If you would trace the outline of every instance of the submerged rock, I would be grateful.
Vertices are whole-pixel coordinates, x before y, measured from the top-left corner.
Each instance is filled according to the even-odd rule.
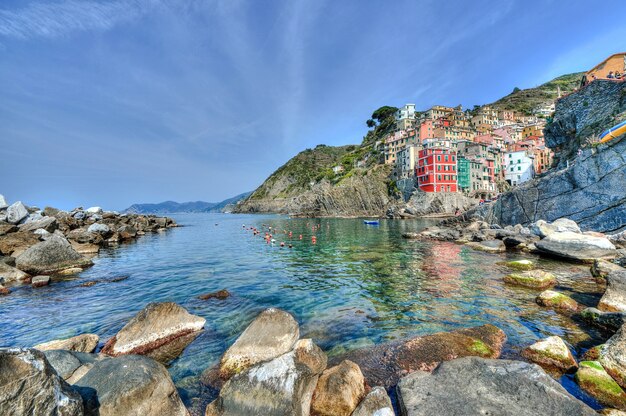
[[[412,416],[453,415],[463,416],[484,415],[515,416],[534,416],[538,415],[569,416],[575,415],[586,416],[596,415],[595,411],[571,395],[557,382],[545,373],[539,366],[519,361],[485,359],[474,357],[466,357],[440,364],[432,373],[417,371],[403,378],[398,385],[398,398],[403,415]]]
[[[626,312],[626,269],[620,268],[622,270],[613,270],[606,275],[607,287],[605,292],[598,305],[598,309],[608,312]]]
[[[582,361],[575,375],[575,380],[583,390],[598,400],[601,404],[626,410],[626,394],[622,389],[605,370],[599,362],[595,361]]]
[[[48,415],[83,416],[83,405],[80,395],[71,388],[57,373],[49,363],[42,352],[31,349],[0,349],[0,415]]]
[[[325,416],[350,416],[356,408],[365,395],[365,381],[362,373],[358,365],[348,360],[344,360],[339,365],[326,369],[320,377],[314,392],[311,404],[311,410],[314,415]]]
[[[564,232],[556,232],[549,235],[545,238],[535,243],[536,248],[542,252],[567,259],[582,261],[590,261],[600,258],[613,258],[616,254],[616,248],[606,237],[602,237],[586,235],[569,231]]]
[[[67,240],[58,237],[54,237],[36,244],[29,248],[16,258],[16,267],[19,269],[31,274],[50,274],[68,268],[89,266],[93,264],[90,260],[84,257],[75,251]]]
[[[81,378],[74,385],[83,398],[87,415],[109,416],[126,415],[154,415],[187,416],[188,412],[182,402],[166,368],[161,364],[150,358],[136,355],[130,355],[121,357],[105,359],[94,362],[92,368]]]
[[[258,363],[275,358],[291,350],[299,337],[299,325],[290,313],[274,308],[269,308],[260,313],[244,331],[230,348],[223,355],[220,362],[220,377],[225,380],[237,373]]]
[[[576,369],[578,365],[567,345],[559,336],[552,336],[541,340],[524,349],[521,354],[524,358],[541,365],[550,368],[556,368],[565,371],[570,371]]]
[[[496,358],[500,356],[501,349],[506,339],[504,332],[495,326],[487,324],[482,326],[416,337],[411,339],[355,350],[332,360],[332,364],[338,363],[345,358],[358,364],[368,384],[389,387],[394,386],[402,376],[417,370],[431,371],[441,362],[467,356],[476,356],[488,358]]]
[[[204,318],[190,314],[183,307],[171,302],[150,303],[136,315],[112,338],[102,348],[101,353],[113,356],[132,354],[148,355],[158,361],[166,363],[179,355],[185,347],[199,335],[206,321]]]
[[[533,270],[529,271],[510,274],[504,277],[504,282],[511,284],[536,289],[543,289],[556,284],[557,282],[556,277],[551,273],[540,270]]]
[[[203,294],[197,297],[200,298],[198,299],[205,300],[212,299],[214,298],[220,300],[224,300],[231,296],[230,292],[229,291],[225,289],[221,289],[221,290],[214,292]]]
[[[268,361],[257,364],[234,375],[225,383],[219,394],[218,398],[207,407],[205,416],[232,415],[261,415],[308,416],[310,411],[312,395],[318,381],[319,376],[325,368],[327,362],[326,355],[310,339],[298,340],[292,350]]]
[[[524,259],[520,260],[517,260],[499,263],[504,265],[512,269],[523,271],[535,269],[534,261],[533,263],[531,260]]]
[[[597,327],[614,333],[622,327],[626,322],[626,312],[604,312],[597,309],[589,307],[580,312],[580,316],[586,321]]]
[[[574,312],[578,311],[579,305],[575,300],[568,296],[564,294],[551,290],[546,290],[539,294],[536,300],[537,304],[543,306],[552,308],[563,311]]]
[[[352,416],[394,416],[393,406],[387,393],[383,387],[378,386],[373,388],[361,402],[352,414]]]
[[[43,351],[50,350],[65,350],[89,353],[93,352],[97,346],[99,341],[99,336],[95,334],[82,334],[70,338],[54,340],[36,345],[33,348]]]

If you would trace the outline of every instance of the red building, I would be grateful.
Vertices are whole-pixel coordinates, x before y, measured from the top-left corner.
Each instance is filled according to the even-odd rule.
[[[426,192],[457,192],[457,169],[456,152],[448,148],[435,147],[420,150],[417,162],[416,173],[419,189]]]

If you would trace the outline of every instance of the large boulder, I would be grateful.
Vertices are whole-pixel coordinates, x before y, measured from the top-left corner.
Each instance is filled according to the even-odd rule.
[[[30,232],[14,232],[0,237],[0,253],[6,256],[11,256],[15,257],[22,253],[32,246],[39,242],[38,236]]]
[[[320,375],[327,365],[327,357],[310,339],[298,340],[292,350],[271,360],[254,365],[234,375],[225,383],[220,392],[218,398],[207,407],[205,416],[232,415],[244,415],[305,416],[309,415],[312,396]]]
[[[591,416],[596,415],[594,410],[568,393],[560,384],[545,373],[539,366],[519,361],[484,359],[472,356],[442,363],[432,373],[417,371],[403,378],[398,385],[398,398],[403,416],[426,416],[439,415],[462,416],[496,415],[503,416],[534,416],[538,415],[567,416]]]
[[[31,274],[50,274],[64,269],[76,267],[85,267],[93,264],[90,260],[75,251],[68,241],[58,237],[53,237],[45,241],[36,244],[25,251],[16,258],[16,267],[19,269]]]
[[[187,416],[188,412],[182,402],[166,368],[161,364],[147,357],[134,355],[100,360],[94,362],[92,368],[74,384],[74,388],[79,391],[83,398],[85,405],[86,415],[111,416],[123,415],[128,416],[162,415],[175,416]]]
[[[524,349],[521,354],[525,358],[533,362],[551,369],[557,369],[565,371],[575,370],[577,367],[577,363],[568,347],[560,337],[556,336],[552,336],[537,342]]]
[[[21,281],[26,280],[29,276],[28,274],[3,262],[0,262],[0,283],[7,283]]]
[[[352,414],[352,416],[394,416],[393,406],[387,393],[383,387],[378,386],[373,388],[361,402]]]
[[[36,345],[33,348],[43,351],[50,350],[65,350],[89,353],[93,352],[97,346],[99,341],[99,336],[95,334],[82,334],[69,338],[50,341]]]
[[[235,342],[224,354],[221,359],[219,373],[221,378],[225,380],[237,373],[258,363],[275,358],[291,350],[299,337],[299,325],[291,314],[276,308],[269,308],[260,313],[244,331]]]
[[[93,214],[99,214],[103,213],[103,209],[101,207],[95,206],[94,207],[90,207],[85,210],[86,213]]]
[[[346,359],[356,363],[363,373],[368,384],[390,387],[396,384],[400,378],[408,373],[418,370],[431,371],[441,362],[467,356],[475,356],[487,358],[498,358],[506,338],[505,333],[497,327],[490,324],[448,332],[442,332],[356,350],[334,358],[330,363],[334,365]]]
[[[350,416],[356,408],[365,395],[366,391],[365,381],[362,373],[358,365],[348,360],[344,360],[339,365],[326,369],[320,377],[314,392],[311,407],[313,414],[321,416]]]
[[[549,235],[545,238],[535,243],[536,248],[541,252],[556,256],[563,258],[581,261],[592,261],[599,258],[613,258],[616,254],[616,248],[606,237],[592,236],[569,231],[564,232],[556,232]]]
[[[6,210],[6,222],[13,224],[17,224],[26,218],[29,214],[28,210],[24,204],[20,200],[10,205]]]
[[[42,352],[31,349],[0,349],[0,415],[48,415],[83,416],[83,405],[80,395],[71,388],[57,373],[47,360]]]
[[[102,348],[101,353],[113,356],[132,354],[146,355],[164,363],[168,362],[177,357],[187,345],[193,341],[201,332],[206,321],[204,318],[190,314],[183,307],[171,302],[150,303],[136,315],[112,338]]]
[[[5,198],[1,193],[0,196],[0,210],[4,209],[8,207],[8,205]]]
[[[604,369],[600,363],[596,361],[582,361],[575,375],[575,380],[583,390],[595,398],[604,405],[626,410],[626,394],[622,389]]]
[[[83,228],[79,228],[71,231],[66,234],[68,239],[80,244],[94,244],[98,245],[103,243],[104,239],[102,235],[98,233],[94,232],[90,232]]]
[[[622,270],[613,270],[606,275],[607,287],[605,292],[598,305],[598,309],[609,312],[626,312],[626,269],[620,268]]]
[[[18,227],[12,224],[10,224],[1,220],[1,217],[0,220],[0,236],[4,236],[4,235],[18,231],[19,229]]]
[[[626,388],[626,325],[623,325],[603,346],[600,350],[600,355],[598,360],[604,368],[617,382],[622,388]]]

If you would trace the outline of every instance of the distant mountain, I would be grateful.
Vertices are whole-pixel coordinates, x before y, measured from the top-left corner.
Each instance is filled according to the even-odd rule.
[[[173,201],[167,201],[159,203],[146,203],[134,204],[123,211],[127,213],[148,214],[180,213],[185,212],[223,212],[230,211],[230,208],[239,201],[248,197],[251,192],[247,192],[217,203],[200,201],[186,202],[180,203]]]

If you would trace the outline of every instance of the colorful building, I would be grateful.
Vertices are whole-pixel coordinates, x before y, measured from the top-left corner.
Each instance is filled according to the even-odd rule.
[[[405,104],[403,107],[399,108],[395,115],[396,121],[396,130],[407,130],[415,128],[415,104]]]
[[[426,148],[419,151],[416,173],[418,182],[418,188],[423,191],[428,192],[457,192],[457,169],[456,152],[447,147],[432,147]]]

